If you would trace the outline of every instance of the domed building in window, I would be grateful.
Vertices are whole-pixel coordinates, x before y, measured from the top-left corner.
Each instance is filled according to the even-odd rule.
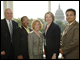
[[[55,21],[64,21],[64,14],[60,7],[60,3],[57,11],[56,9],[55,17]]]
[[[61,34],[63,32],[64,28],[68,23],[65,19],[64,17],[65,17],[63,12],[60,7],[60,3],[59,6],[57,10],[56,9],[55,18],[55,23],[58,24],[61,30]]]

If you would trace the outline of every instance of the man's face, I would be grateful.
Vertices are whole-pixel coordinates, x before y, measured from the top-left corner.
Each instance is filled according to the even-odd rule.
[[[25,27],[27,27],[29,23],[28,19],[26,18],[28,17],[24,17],[21,22],[21,24]]]
[[[13,16],[12,13],[13,12],[9,9],[7,9],[4,14],[6,19],[9,20],[11,20]]]
[[[67,11],[66,16],[66,20],[70,23],[74,21],[76,17],[76,14],[75,16],[73,11]]]

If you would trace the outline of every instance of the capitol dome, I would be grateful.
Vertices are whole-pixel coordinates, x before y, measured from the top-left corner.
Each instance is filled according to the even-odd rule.
[[[64,14],[60,7],[60,3],[59,6],[58,10],[56,10],[55,17],[56,22],[57,21],[60,20],[64,20]]]

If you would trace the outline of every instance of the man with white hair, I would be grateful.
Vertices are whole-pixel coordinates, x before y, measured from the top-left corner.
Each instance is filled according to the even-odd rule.
[[[13,42],[12,38],[13,32],[13,28],[14,30],[17,26],[18,28],[18,23],[12,20],[13,14],[10,8],[9,8],[5,9],[5,10],[4,14],[5,18],[1,20],[1,59],[14,59],[14,55]]]

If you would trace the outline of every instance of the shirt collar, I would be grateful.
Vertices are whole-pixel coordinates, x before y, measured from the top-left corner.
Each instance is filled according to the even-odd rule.
[[[28,27],[26,28],[22,25],[25,29],[28,29]]]
[[[10,22],[12,21],[10,20],[6,19],[7,22],[11,21]]]
[[[75,20],[73,22],[69,23],[69,26],[72,25],[72,24]]]
[[[30,30],[27,28],[26,28],[23,26],[25,30],[29,33],[30,33]]]

